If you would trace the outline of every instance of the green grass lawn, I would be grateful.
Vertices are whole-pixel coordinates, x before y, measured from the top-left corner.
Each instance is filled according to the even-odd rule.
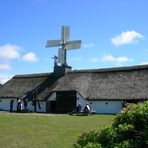
[[[107,125],[111,124],[115,116],[111,115],[100,115],[84,116],[80,116],[58,115],[53,115],[49,116],[45,115],[19,114],[14,114],[0,113],[0,148],[71,148],[73,144],[81,134],[84,131],[88,131],[98,129]]]

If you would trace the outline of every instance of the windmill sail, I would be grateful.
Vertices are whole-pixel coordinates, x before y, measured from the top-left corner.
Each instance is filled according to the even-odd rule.
[[[66,49],[77,49],[81,48],[81,40],[77,40],[73,41],[68,41],[66,45],[65,46]]]
[[[60,46],[61,40],[47,40],[47,44],[46,47],[55,47]]]
[[[47,40],[47,44],[46,47],[55,47],[59,46],[62,48],[59,48],[58,53],[58,64],[59,62],[62,66],[64,66],[62,65],[67,66],[67,58],[66,56],[67,50],[76,49],[80,48],[81,46],[81,40],[78,40],[70,41],[70,27],[68,26],[62,26],[61,36],[61,40]]]
[[[62,26],[61,39],[63,42],[69,41],[70,37],[70,27],[68,26]]]
[[[63,66],[64,62],[65,58],[64,59],[65,55],[65,50],[61,48],[59,48],[58,53],[58,63],[61,63]]]

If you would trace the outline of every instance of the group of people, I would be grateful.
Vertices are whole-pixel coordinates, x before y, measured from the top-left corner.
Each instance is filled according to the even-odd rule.
[[[92,107],[88,104],[86,104],[84,108],[82,106],[79,102],[75,109],[71,112],[70,113],[70,114],[81,113],[87,114],[92,112],[93,111]]]
[[[18,99],[17,102],[17,112],[26,112],[27,110],[27,100],[26,99],[22,100],[23,99]],[[10,103],[10,112],[13,112],[14,104],[14,100],[11,100]]]
[[[17,112],[20,112],[27,111],[27,100],[23,100],[19,99],[17,102]]]

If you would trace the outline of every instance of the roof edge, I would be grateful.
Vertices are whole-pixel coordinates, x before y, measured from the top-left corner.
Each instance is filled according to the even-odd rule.
[[[39,77],[46,77],[51,75],[53,73],[36,73],[32,74],[28,74],[20,75],[16,75],[12,78],[31,78],[34,77],[32,78]]]
[[[148,69],[148,65],[136,65],[138,66],[134,66],[120,67],[106,68],[94,69],[90,69],[78,70],[74,70],[67,73],[97,73],[112,72],[116,72],[127,71],[142,70]]]

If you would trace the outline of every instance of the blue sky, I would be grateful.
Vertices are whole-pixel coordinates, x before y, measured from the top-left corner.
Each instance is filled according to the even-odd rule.
[[[49,72],[53,72],[53,61],[52,57],[58,53],[58,48],[45,48],[46,41],[52,39],[60,39],[62,25],[68,25],[71,29],[71,40],[82,40],[82,45],[81,49],[68,51],[68,64],[74,68],[72,69],[94,69],[111,67],[139,65],[144,64],[148,64],[148,23],[147,19],[148,9],[148,0],[0,0],[0,83],[4,83],[13,76],[17,74],[40,73]]]

